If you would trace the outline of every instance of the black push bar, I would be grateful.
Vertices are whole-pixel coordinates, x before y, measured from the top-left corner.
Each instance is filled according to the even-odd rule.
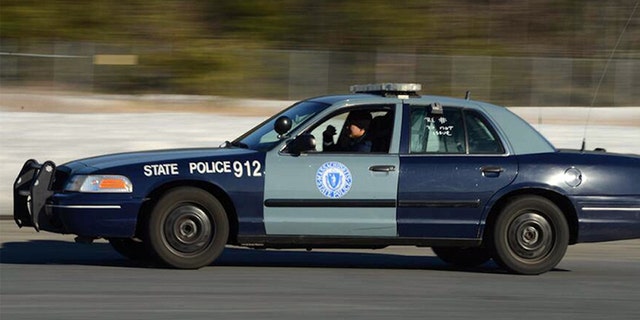
[[[45,212],[47,199],[53,194],[52,187],[54,180],[56,165],[51,161],[47,161],[40,165],[36,160],[30,159],[23,166],[14,184],[14,220],[19,227],[28,226],[32,226],[39,232],[39,217]]]

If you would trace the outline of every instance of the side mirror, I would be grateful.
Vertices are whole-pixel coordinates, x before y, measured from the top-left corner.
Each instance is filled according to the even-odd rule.
[[[315,151],[316,149],[316,141],[314,136],[310,134],[306,133],[307,134],[302,134],[290,142],[287,147],[287,152],[288,152],[294,155],[299,155],[304,152]]]
[[[291,128],[292,126],[292,122],[290,118],[286,116],[282,116],[278,118],[277,118],[274,124],[274,130],[281,136],[288,132]]]

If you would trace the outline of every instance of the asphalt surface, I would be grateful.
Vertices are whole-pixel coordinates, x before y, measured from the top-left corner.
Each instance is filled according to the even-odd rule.
[[[582,244],[570,247],[566,257],[555,270],[539,276],[522,276],[506,274],[491,262],[475,269],[454,269],[438,260],[428,248],[412,248],[396,247],[373,251],[262,251],[229,247],[214,265],[197,270],[175,270],[134,263],[121,257],[104,241],[89,245],[73,243],[73,237],[17,228],[12,221],[0,221],[0,319],[314,319],[612,319],[640,319],[640,239],[594,244]]]

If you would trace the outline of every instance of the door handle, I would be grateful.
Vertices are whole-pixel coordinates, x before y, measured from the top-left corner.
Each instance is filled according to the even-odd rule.
[[[484,166],[480,168],[480,169],[483,175],[484,176],[491,177],[495,177],[499,176],[501,172],[504,172],[504,169],[502,167],[498,166]]]
[[[376,165],[369,167],[369,170],[375,172],[388,172],[395,171],[395,166],[393,165]]]

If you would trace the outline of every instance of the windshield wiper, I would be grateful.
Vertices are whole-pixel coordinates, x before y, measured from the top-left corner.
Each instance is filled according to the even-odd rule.
[[[237,147],[247,149],[250,147],[246,144],[238,141],[234,141],[230,142],[226,140],[223,146],[224,148]]]

